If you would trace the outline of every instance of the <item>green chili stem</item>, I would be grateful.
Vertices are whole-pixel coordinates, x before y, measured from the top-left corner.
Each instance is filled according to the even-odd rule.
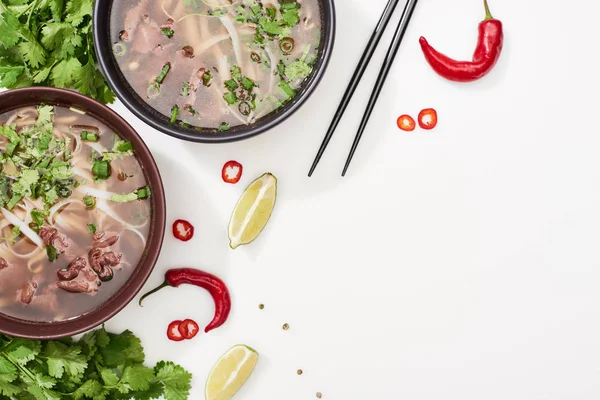
[[[166,279],[163,283],[154,289],[153,289],[142,296],[139,301],[139,305],[142,306],[142,301],[147,297],[152,294],[153,294],[166,287],[171,286]]]
[[[484,4],[486,15],[486,16],[485,20],[489,20],[494,19],[494,18],[491,13],[489,7],[487,0],[484,0]]]

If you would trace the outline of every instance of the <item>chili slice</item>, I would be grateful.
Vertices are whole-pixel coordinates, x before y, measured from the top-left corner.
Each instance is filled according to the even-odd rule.
[[[400,116],[397,120],[397,124],[398,128],[404,131],[413,131],[416,127],[416,123],[414,119],[409,115],[404,114]]]
[[[177,320],[172,322],[168,325],[167,333],[167,337],[171,340],[176,342],[183,341],[185,338],[180,331],[180,326],[182,322],[181,320]]]
[[[184,319],[180,324],[178,329],[182,336],[186,339],[191,339],[195,337],[199,331],[199,326],[194,320],[188,319]]]
[[[225,163],[222,169],[222,178],[225,183],[235,184],[239,182],[242,176],[243,170],[243,166],[237,161],[232,160]]]
[[[182,219],[177,219],[173,224],[173,233],[174,237],[182,241],[186,242],[190,240],[193,236],[194,232],[194,228],[192,224],[187,221]]]
[[[418,121],[419,125],[422,129],[431,130],[437,126],[438,118],[436,110],[432,108],[427,108],[429,109],[424,109],[419,113],[418,117]]]

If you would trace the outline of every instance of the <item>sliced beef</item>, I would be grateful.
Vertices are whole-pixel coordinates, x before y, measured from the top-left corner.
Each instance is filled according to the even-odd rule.
[[[62,281],[69,281],[74,279],[78,276],[80,271],[87,267],[87,262],[85,258],[79,257],[75,259],[65,268],[57,271],[58,278]]]
[[[38,286],[36,282],[26,282],[21,289],[17,291],[18,300],[22,303],[26,305],[30,304],[33,299],[34,296]]]
[[[86,280],[74,280],[70,281],[61,281],[57,282],[57,286],[62,289],[70,293],[84,293],[89,294],[93,293],[97,291],[97,286]]]
[[[57,254],[61,254],[65,252],[69,246],[66,236],[60,233],[54,228],[50,228],[42,227],[40,230],[39,235],[45,244],[52,246],[56,250]]]

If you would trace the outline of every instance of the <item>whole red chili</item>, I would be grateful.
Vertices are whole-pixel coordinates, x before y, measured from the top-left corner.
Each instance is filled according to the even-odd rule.
[[[168,286],[177,287],[183,284],[188,284],[197,286],[206,289],[212,297],[215,304],[215,313],[212,321],[205,327],[205,332],[208,332],[223,325],[226,321],[229,315],[231,308],[231,300],[229,292],[224,282],[219,278],[211,274],[197,269],[188,268],[170,269],[165,274],[165,281],[159,286],[143,295],[139,301],[140,307],[144,299],[148,296]]]
[[[193,236],[194,232],[194,228],[192,224],[185,220],[179,219],[173,223],[173,235],[178,239],[185,242],[190,240]]]
[[[222,178],[224,182],[234,184],[238,182],[241,178],[243,170],[243,166],[238,162],[233,160],[225,163],[222,169]]]
[[[435,50],[427,41],[423,36],[419,39],[423,53],[427,61],[435,71],[441,76],[452,81],[463,82],[470,82],[481,78],[491,71],[499,59],[503,45],[503,27],[501,21],[493,18],[490,12],[487,0],[484,0],[484,4],[486,13],[486,19],[479,24],[479,36],[477,45],[473,55],[472,61],[457,61]]]

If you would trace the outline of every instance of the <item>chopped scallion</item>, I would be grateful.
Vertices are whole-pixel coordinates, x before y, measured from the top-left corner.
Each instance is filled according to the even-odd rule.
[[[168,61],[163,67],[156,79],[156,83],[161,84],[163,83],[171,68],[171,65]]]
[[[126,47],[124,43],[115,43],[113,46],[113,53],[117,56],[123,56],[126,52]]]
[[[176,122],[177,119],[179,115],[180,110],[178,105],[174,105],[171,110],[170,122],[172,123]]]
[[[97,134],[95,133],[84,130],[81,133],[81,138],[83,141],[98,142],[99,139]]]
[[[223,97],[229,105],[231,105],[235,104],[237,100],[237,96],[233,93],[232,92],[228,92],[223,95]]]
[[[161,33],[165,36],[169,38],[172,38],[174,35],[174,30],[166,27],[161,29]]]
[[[95,161],[92,167],[92,172],[96,180],[97,179],[104,180],[108,179],[111,173],[111,169],[110,164],[108,161],[102,160],[98,160],[100,161]]]
[[[224,83],[227,88],[231,91],[233,91],[238,88],[238,85],[235,80],[231,79],[232,80],[228,80]]]
[[[85,195],[87,196],[83,197],[83,200],[86,210],[93,210],[96,206],[96,202],[97,202],[96,198],[90,195]]]

